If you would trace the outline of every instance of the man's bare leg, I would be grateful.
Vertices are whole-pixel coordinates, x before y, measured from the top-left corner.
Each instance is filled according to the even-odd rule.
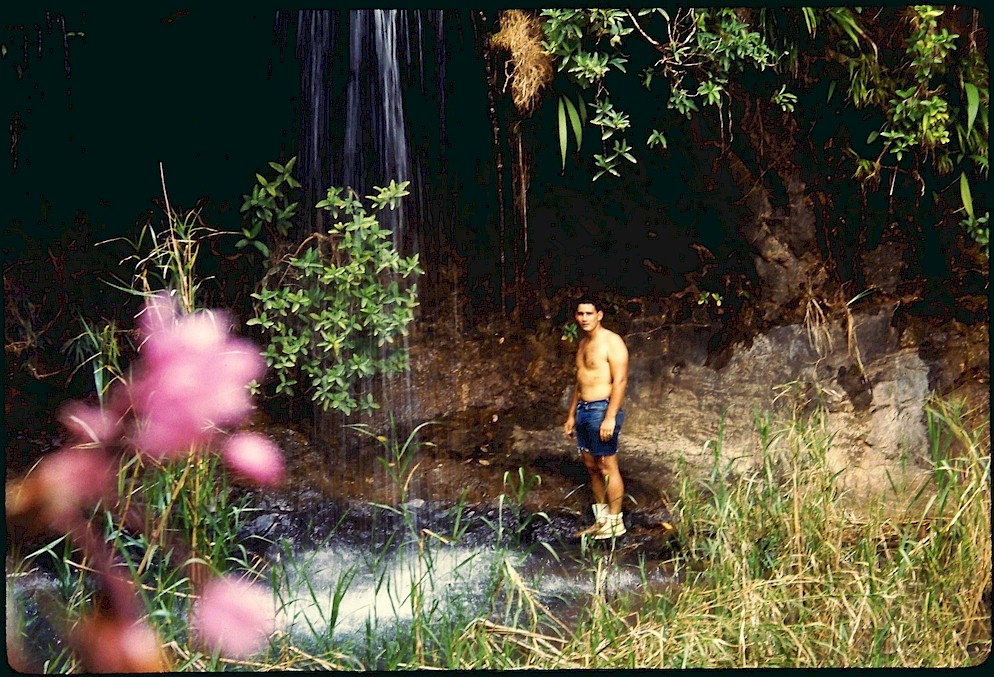
[[[602,456],[595,459],[600,462],[598,472],[602,478],[601,484],[604,488],[603,496],[607,499],[602,501],[608,504],[610,514],[619,514],[622,510],[624,494],[624,485],[617,462],[617,456],[613,454],[608,456]]]
[[[606,489],[604,476],[598,459],[589,452],[583,451],[582,457],[590,479],[590,486],[594,504],[606,504]]]
[[[607,505],[607,512],[603,514],[604,526],[590,536],[596,540],[620,537],[627,532],[623,522],[622,509],[624,494],[624,484],[618,466],[616,454],[607,456],[598,457],[599,470],[604,482]]]
[[[593,525],[577,532],[576,536],[591,536],[600,532],[605,526],[607,517],[606,488],[604,479],[598,459],[587,451],[582,451],[582,458],[590,479],[589,483],[593,501],[592,509],[595,517]]]

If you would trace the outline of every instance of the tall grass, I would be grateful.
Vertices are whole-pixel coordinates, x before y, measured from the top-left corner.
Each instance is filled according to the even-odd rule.
[[[624,620],[611,612],[591,616],[591,625],[578,631],[578,639],[590,633],[607,641],[591,655],[591,642],[573,644],[562,652],[563,658],[595,667],[645,666],[726,668],[745,667],[955,667],[979,664],[989,655],[991,642],[991,538],[990,445],[985,425],[975,431],[966,428],[961,406],[936,401],[927,408],[933,454],[931,478],[897,516],[868,506],[865,516],[840,508],[839,476],[826,464],[826,452],[833,441],[822,417],[787,422],[774,430],[768,418],[756,420],[760,460],[752,471],[735,475],[717,448],[711,474],[699,482],[684,474],[675,506],[682,552],[673,562],[683,574],[679,593],[654,596],[638,613]]]
[[[683,472],[672,508],[677,517],[676,554],[665,565],[674,568],[679,583],[664,590],[611,591],[605,582],[611,569],[620,566],[613,550],[583,549],[575,566],[593,581],[593,591],[569,626],[554,616],[544,604],[539,581],[526,579],[511,556],[494,557],[483,603],[450,611],[435,604],[415,608],[412,622],[395,626],[368,625],[364,646],[327,642],[318,655],[295,653],[289,640],[271,659],[292,668],[316,668],[321,662],[358,669],[446,668],[451,669],[877,667],[956,667],[980,664],[991,651],[991,607],[990,443],[985,426],[969,430],[961,405],[935,400],[927,408],[932,470],[929,480],[895,512],[880,501],[857,513],[826,458],[834,440],[823,416],[777,421],[768,416],[756,416],[756,463],[746,472],[732,470],[742,465],[724,453],[721,430],[712,444],[712,466],[706,473]],[[426,548],[417,552],[421,575],[409,583],[423,592],[434,575],[435,561]],[[521,472],[506,476],[509,504],[521,503],[529,482]],[[349,596],[347,571],[335,596]]]
[[[332,584],[319,589],[306,555],[285,551],[271,575],[279,603],[289,612],[293,595],[304,589],[325,615],[309,627],[305,618],[293,618],[294,632],[278,631],[265,654],[245,662],[205,656],[187,648],[180,622],[166,635],[179,670],[340,670],[638,668],[907,667],[961,667],[983,663],[991,649],[991,522],[990,443],[987,424],[969,429],[962,405],[936,400],[927,407],[930,478],[895,511],[893,501],[877,500],[858,512],[826,458],[834,440],[823,416],[785,420],[756,416],[755,463],[746,471],[723,450],[721,430],[712,444],[712,466],[703,473],[686,471],[672,493],[676,530],[674,555],[661,566],[673,569],[676,583],[656,590],[647,584],[620,591],[607,584],[610,573],[622,565],[614,549],[591,548],[571,554],[573,570],[592,582],[593,594],[576,598],[580,611],[566,624],[550,612],[539,574],[523,574],[513,538],[487,548],[489,569],[478,589],[444,591],[442,556],[466,527],[466,515],[455,515],[451,532],[434,533],[410,518],[384,551],[368,553],[369,579],[348,566],[330,573]],[[358,633],[336,632],[340,610],[368,580],[391,591],[395,612],[406,606],[403,623],[373,613]],[[150,605],[166,624],[174,624],[178,580],[159,575],[147,581]],[[385,456],[395,463],[397,481],[405,484],[416,461],[404,456],[417,447],[410,438]],[[505,477],[507,509],[522,503],[532,482],[522,471]],[[64,590],[78,600],[87,598],[76,577],[66,571]],[[388,559],[405,556],[400,579],[388,574]],[[55,669],[72,669],[66,657]],[[297,580],[294,591],[285,572]]]
[[[720,432],[714,443],[713,467],[700,480],[685,472],[676,492],[679,552],[670,563],[678,573],[681,584],[667,591],[609,596],[599,583],[608,567],[618,566],[609,553],[591,553],[584,566],[597,585],[577,623],[568,628],[556,624],[531,583],[516,575],[513,565],[496,567],[487,612],[472,618],[455,640],[447,661],[428,661],[430,653],[411,657],[410,666],[466,669],[691,667],[702,668],[810,667],[955,667],[979,664],[989,655],[991,640],[990,445],[985,426],[970,430],[960,406],[936,400],[928,408],[932,472],[929,480],[897,513],[869,505],[857,515],[826,458],[834,439],[823,416],[777,422],[768,417],[756,417],[757,463],[747,472],[733,472],[734,461],[723,454]]]

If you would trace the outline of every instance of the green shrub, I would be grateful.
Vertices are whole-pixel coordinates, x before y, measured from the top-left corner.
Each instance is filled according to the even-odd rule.
[[[402,350],[383,350],[407,333],[417,302],[416,283],[402,288],[402,281],[421,273],[417,255],[402,258],[395,247],[389,230],[381,228],[376,216],[383,208],[397,208],[409,182],[391,182],[387,188],[375,187],[375,195],[368,196],[369,209],[351,189],[329,188],[326,198],[315,205],[330,212],[334,221],[326,234],[314,233],[269,272],[260,291],[252,295],[257,300],[255,316],[247,324],[260,326],[269,342],[263,354],[278,379],[275,392],[291,394],[301,378],[307,380],[312,399],[326,411],[332,409],[348,415],[356,410],[367,411],[379,408],[371,393],[359,395],[359,385],[365,378],[402,372],[407,366],[407,354]]]

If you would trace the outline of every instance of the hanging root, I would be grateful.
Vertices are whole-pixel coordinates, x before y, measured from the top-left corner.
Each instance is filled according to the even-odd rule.
[[[551,58],[542,47],[543,33],[539,19],[534,15],[522,10],[512,9],[501,12],[500,29],[492,38],[492,45],[497,48],[505,49],[510,53],[509,68],[507,79],[511,87],[512,99],[516,108],[525,115],[533,112],[539,101],[541,92],[553,79],[554,72]]]
[[[833,341],[828,320],[820,305],[813,295],[809,295],[806,305],[804,322],[811,347],[822,357],[833,349]]]

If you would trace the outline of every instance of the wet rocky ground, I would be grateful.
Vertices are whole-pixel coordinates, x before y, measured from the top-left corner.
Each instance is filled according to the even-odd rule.
[[[582,545],[573,533],[591,523],[590,500],[585,468],[577,455],[557,450],[542,456],[526,456],[500,443],[501,437],[492,437],[490,445],[453,447],[449,440],[462,441],[462,435],[452,432],[466,421],[443,421],[424,427],[414,439],[408,459],[391,467],[390,444],[373,443],[356,433],[345,461],[339,458],[341,452],[297,430],[262,420],[256,426],[280,445],[287,463],[287,481],[283,487],[263,491],[251,488],[242,489],[256,511],[247,523],[242,538],[257,535],[267,539],[256,543],[255,551],[272,549],[271,542],[303,549],[315,547],[332,536],[337,542],[382,545],[413,525],[417,530],[471,546],[509,541],[526,548],[544,542],[561,552],[571,551]],[[673,517],[659,488],[658,470],[634,459],[627,465],[625,521],[629,531],[615,546],[620,552],[658,560],[674,547]]]

